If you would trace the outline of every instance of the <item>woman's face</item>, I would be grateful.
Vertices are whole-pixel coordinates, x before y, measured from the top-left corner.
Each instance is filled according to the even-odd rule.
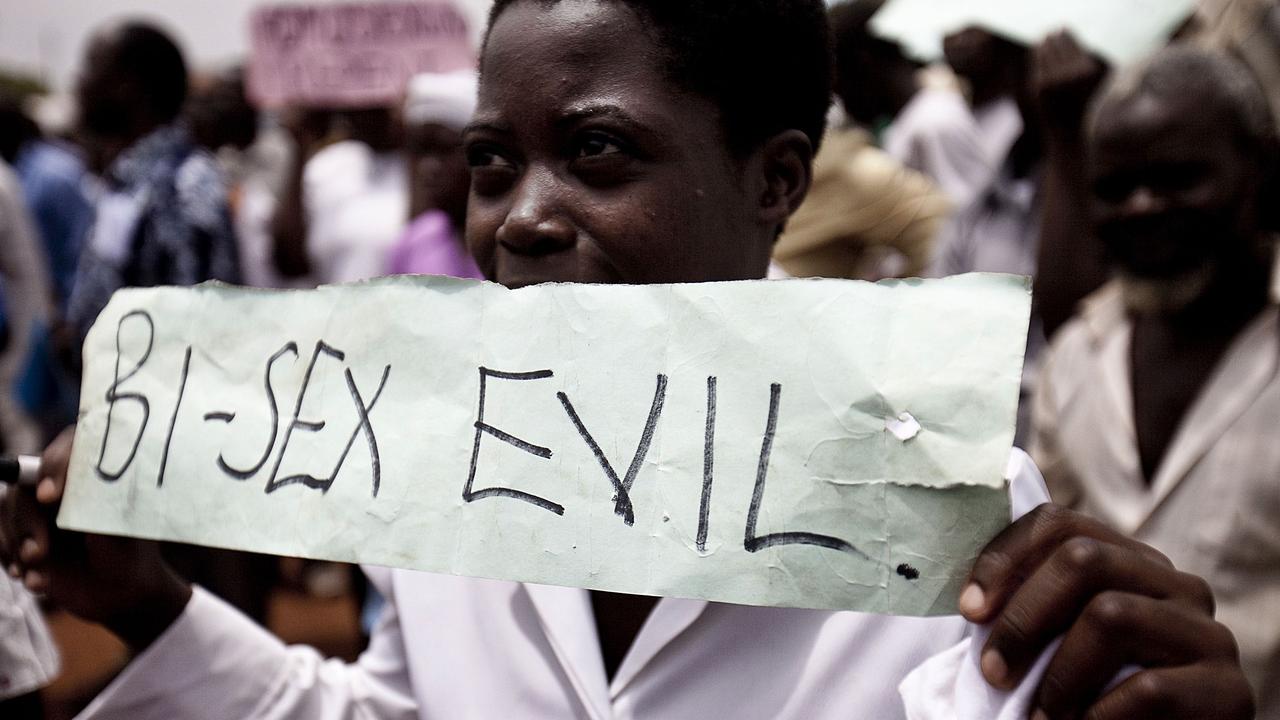
[[[622,4],[593,0],[566,0],[550,5],[531,1],[514,3],[493,23],[482,59],[478,110],[464,140],[473,178],[467,219],[467,244],[486,276],[511,288],[544,282],[657,283],[759,278],[764,276],[779,220],[775,210],[760,209],[768,190],[760,158],[735,158],[728,149],[714,103],[676,87],[664,74],[660,49],[636,14]]]

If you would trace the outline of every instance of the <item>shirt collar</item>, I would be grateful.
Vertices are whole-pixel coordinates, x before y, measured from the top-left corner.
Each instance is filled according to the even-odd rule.
[[[137,187],[156,175],[156,166],[179,154],[188,144],[186,132],[179,125],[168,125],[159,127],[143,137],[122,152],[112,163],[105,176],[109,183],[117,187]]]

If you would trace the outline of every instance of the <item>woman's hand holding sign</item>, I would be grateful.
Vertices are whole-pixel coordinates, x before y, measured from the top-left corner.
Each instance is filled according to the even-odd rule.
[[[1049,664],[1035,696],[1035,720],[1165,718],[1246,720],[1254,717],[1253,698],[1240,666],[1236,643],[1230,631],[1214,620],[1214,596],[1203,578],[1178,571],[1164,555],[1085,516],[1055,505],[1043,505],[1010,526],[985,548],[977,560],[959,604],[967,620],[993,626],[981,658],[982,673],[994,687],[1010,689],[1019,683],[1053,639],[1064,638]],[[1108,687],[1125,666],[1143,668],[1114,687]]]
[[[41,477],[36,488],[15,487],[5,494],[0,511],[0,559],[11,576],[22,580],[30,592],[48,597],[60,606],[86,619],[102,623],[137,652],[145,648],[180,615],[190,596],[192,590],[163,562],[156,542],[59,530],[54,523],[65,489],[74,429],[69,427],[45,451],[41,460]]]

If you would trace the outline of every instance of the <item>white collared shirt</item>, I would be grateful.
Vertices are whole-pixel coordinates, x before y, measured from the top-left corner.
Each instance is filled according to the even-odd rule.
[[[81,718],[225,720],[229,718],[292,720],[459,718],[585,718],[596,720],[635,718],[853,719],[892,720],[896,718],[969,720],[1025,715],[1034,677],[1013,697],[991,691],[972,667],[956,678],[918,678],[921,685],[950,687],[946,697],[931,696],[908,714],[897,686],[917,665],[960,642],[972,628],[959,617],[907,618],[854,613],[752,607],[665,598],[656,605],[612,681],[606,681],[588,591],[369,568],[369,575],[389,601],[366,651],[355,665],[324,660],[311,648],[288,647],[198,587],[184,614],[87,709]],[[1038,473],[1024,453],[1016,450],[1010,464],[1015,514],[1029,510],[1047,497]],[[951,707],[976,707],[972,714],[957,715]]]
[[[1134,419],[1130,356],[1131,325],[1118,286],[1111,283],[1086,300],[1082,314],[1062,328],[1046,357],[1034,409],[1032,453],[1044,472],[1055,501],[1073,507],[1165,553],[1180,570],[1202,576],[1211,584],[1217,599],[1217,619],[1235,632],[1244,667],[1258,697],[1259,718],[1280,718],[1280,309],[1273,303],[1239,333],[1188,410],[1150,485],[1142,476]]]

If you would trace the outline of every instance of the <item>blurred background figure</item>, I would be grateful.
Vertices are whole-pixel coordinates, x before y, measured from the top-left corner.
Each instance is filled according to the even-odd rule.
[[[260,112],[247,97],[244,67],[236,65],[220,71],[198,75],[194,78],[184,114],[194,142],[215,155],[227,186],[227,203],[233,219],[243,283],[255,287],[307,287],[315,284],[305,275],[287,279],[277,271],[273,261],[272,220],[285,187],[294,149],[288,134],[274,122],[274,118]]]
[[[13,287],[22,298],[6,305],[35,303],[43,308],[28,328],[23,343],[15,344],[13,349],[26,355],[18,360],[17,391],[22,408],[38,428],[42,442],[75,419],[79,385],[67,370],[66,358],[57,356],[55,339],[65,317],[81,249],[93,220],[93,208],[85,193],[85,168],[76,149],[64,141],[46,137],[17,96],[0,96],[0,158],[12,166],[21,187],[21,202],[34,224],[41,277]],[[46,302],[29,283],[38,283],[52,293]]]
[[[91,167],[102,174],[103,188],[96,202],[96,223],[79,264],[68,314],[76,333],[77,348],[94,320],[115,290],[125,286],[190,285],[212,279],[238,283],[240,272],[224,183],[211,155],[194,145],[178,118],[187,94],[188,78],[182,54],[168,35],[150,24],[131,22],[109,27],[95,35],[86,52],[77,89],[80,137],[86,148]]]
[[[1025,46],[975,26],[946,36],[943,50],[956,73],[965,81],[972,95],[979,142],[995,172],[972,180],[979,189],[971,203],[959,209],[941,230],[929,275],[939,277],[972,272],[996,272],[1036,276],[1041,227],[1043,150],[1039,123],[1033,113],[1028,80],[1029,50]],[[1030,428],[1030,400],[1037,381],[1039,361],[1045,342],[1038,308],[1033,308],[1028,338],[1015,443],[1022,444]]]
[[[837,80],[837,94],[851,119],[877,136],[884,150],[907,167],[923,174],[937,184],[957,208],[967,205],[984,189],[997,168],[985,146],[978,127],[954,76],[943,66],[926,67],[905,55],[898,43],[877,36],[869,29],[869,23],[886,0],[854,0],[835,6],[831,12],[831,27],[839,47],[841,72]]]
[[[970,272],[1003,272],[1034,276],[1040,228],[1039,198],[1042,150],[1038,123],[1032,115],[1027,83],[1028,48],[974,26],[948,36],[944,45],[948,61],[972,91],[976,109],[975,122],[985,156],[994,163],[995,172],[984,179],[975,176],[971,179],[979,189],[970,205],[961,208],[941,236],[931,274],[941,276]]]
[[[811,188],[801,209],[792,216],[775,249],[774,261],[793,277],[834,277],[871,280],[922,275],[929,264],[935,237],[951,208],[947,198],[930,180],[876,147],[867,128],[894,104],[878,98],[891,96],[889,77],[872,89],[862,83],[875,72],[868,64],[877,53],[891,60],[879,67],[899,67],[902,95],[914,92],[916,67],[904,61],[899,51],[866,32],[868,14],[880,6],[878,2],[850,2],[835,6],[831,11],[836,59],[836,95],[843,113],[833,112],[835,117],[816,158]]]
[[[469,168],[462,144],[462,132],[475,110],[478,81],[476,73],[467,71],[444,74],[426,73],[415,76],[408,85],[403,115],[406,130],[411,224],[391,249],[388,270],[392,274],[427,274],[479,279],[483,276],[465,247],[465,219],[470,181]]]
[[[38,426],[43,442],[77,418],[79,390],[77,380],[66,369],[73,365],[58,352],[58,338],[63,326],[84,240],[93,224],[93,207],[86,194],[86,174],[78,149],[68,142],[45,136],[17,96],[0,94],[0,154],[13,168],[22,187],[23,200],[35,226],[42,264],[53,297],[49,315],[32,325],[27,356],[18,375],[18,396],[24,410]]]
[[[945,37],[943,43],[944,56],[949,67],[962,80],[983,147],[997,175],[1005,161],[1026,151],[1034,157],[1034,151],[1015,150],[1015,142],[1034,144],[1034,135],[1023,141],[1028,125],[1026,121],[1028,50],[1024,45],[977,26],[970,26]]]
[[[309,275],[320,284],[347,282],[385,275],[388,253],[407,223],[409,207],[409,179],[403,152],[403,129],[398,115],[390,106],[334,110],[293,108],[284,113],[282,123],[294,141],[296,151],[272,225],[276,269],[286,277]]]
[[[0,289],[3,299],[3,330],[0,334],[0,442],[7,453],[38,453],[42,448],[44,439],[37,424],[20,404],[16,384],[32,358],[32,351],[39,334],[46,328],[53,312],[51,290],[48,284],[48,275],[34,225],[26,208],[19,180],[7,163],[0,159]]]
[[[1075,507],[1166,553],[1178,567],[1207,578],[1218,598],[1217,618],[1236,631],[1243,662],[1258,697],[1260,718],[1280,717],[1280,522],[1280,446],[1274,439],[1280,421],[1280,320],[1273,269],[1277,223],[1275,195],[1280,146],[1264,95],[1245,67],[1222,53],[1177,46],[1116,77],[1103,93],[1089,124],[1087,170],[1095,232],[1104,245],[1115,279],[1086,300],[1081,313],[1058,333],[1046,362],[1035,406],[1035,433],[1031,448],[1057,502]]]
[[[93,222],[93,207],[84,193],[85,167],[77,148],[62,140],[47,138],[17,98],[0,96],[0,155],[17,173],[27,205],[35,222],[53,283],[58,310],[64,313],[69,299],[79,254],[86,235]]]

